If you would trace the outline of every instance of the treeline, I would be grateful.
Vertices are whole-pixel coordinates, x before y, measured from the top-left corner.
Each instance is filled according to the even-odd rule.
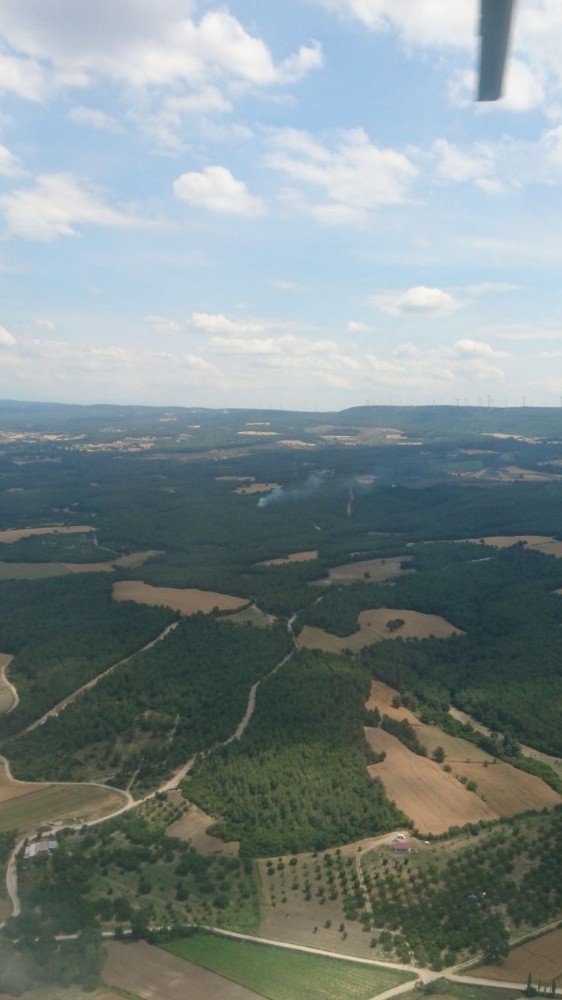
[[[10,760],[17,776],[25,779],[80,780],[99,774],[111,775],[111,783],[125,787],[133,777],[135,791],[152,787],[190,756],[231,736],[244,715],[251,685],[270,672],[292,647],[287,632],[281,625],[268,629],[240,626],[200,614],[181,621],[175,630],[149,650],[114,671],[54,719],[10,743]]]
[[[126,602],[115,602],[111,595],[112,580],[103,575],[74,575],[70,577],[54,578],[35,581],[8,581],[0,583],[0,651],[16,654],[10,670],[10,677],[18,691],[20,702],[15,710],[0,720],[0,736],[4,737],[22,729],[88,680],[152,640],[175,617],[172,611]]]
[[[404,818],[386,798],[381,781],[368,777],[367,766],[371,758],[362,730],[364,704],[369,692],[369,679],[365,672],[345,659],[310,651],[301,653],[261,686],[254,716],[243,741],[214,752],[197,767],[186,788],[187,794],[213,815],[223,817],[215,829],[222,838],[241,840],[243,851],[252,856],[318,849],[376,834],[404,822]]]
[[[42,563],[47,562],[80,563],[93,563],[109,561],[118,554],[102,546],[95,546],[92,533],[67,534],[55,533],[51,535],[25,537],[13,543],[0,545],[0,561],[13,563],[22,562]]]

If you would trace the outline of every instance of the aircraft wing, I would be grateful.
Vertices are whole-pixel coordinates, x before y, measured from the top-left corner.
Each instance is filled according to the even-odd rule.
[[[481,0],[480,31],[480,62],[477,101],[494,101],[501,97],[514,3],[514,0]]]

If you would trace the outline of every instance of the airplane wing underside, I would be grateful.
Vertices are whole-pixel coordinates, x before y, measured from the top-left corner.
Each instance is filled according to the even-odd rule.
[[[493,101],[501,97],[514,3],[514,0],[481,0],[480,34],[481,38],[479,79],[477,101]]]

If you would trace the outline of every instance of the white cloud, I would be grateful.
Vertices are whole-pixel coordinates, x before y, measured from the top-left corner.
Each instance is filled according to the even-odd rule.
[[[254,336],[259,333],[263,333],[269,329],[270,324],[262,322],[243,320],[233,320],[223,314],[211,314],[197,311],[192,313],[190,324],[192,328],[207,335],[248,336]]]
[[[396,30],[409,44],[427,45],[468,46],[476,34],[476,8],[472,3],[443,0],[367,0],[311,0],[317,4],[331,11],[352,16],[374,31]]]
[[[145,321],[149,327],[150,331],[156,335],[174,335],[180,333],[183,329],[182,325],[176,321],[160,316],[157,315],[153,316],[146,316]]]
[[[203,208],[219,214],[232,214],[252,217],[261,215],[265,210],[265,205],[262,199],[251,194],[244,182],[237,180],[227,168],[219,166],[210,166],[200,172],[191,172],[183,174],[173,182],[174,195],[194,207]]]
[[[48,319],[37,319],[36,322],[36,326],[43,329],[47,330],[51,332],[56,329],[56,324],[52,321]]]
[[[418,172],[417,168],[404,153],[391,148],[380,148],[371,143],[364,129],[356,129],[339,134],[332,148],[317,141],[309,133],[293,129],[280,129],[271,133],[269,141],[270,151],[266,158],[266,165],[304,186],[299,189],[287,189],[285,199],[296,207],[311,214],[323,223],[332,225],[360,223],[366,221],[370,212],[382,206],[399,204],[405,201]],[[325,200],[310,201],[308,194],[311,190]]]
[[[0,144],[0,175],[9,176],[15,176],[21,172],[18,158],[4,145]]]
[[[100,131],[106,131],[114,133],[119,133],[123,131],[122,127],[118,121],[114,117],[99,109],[82,106],[77,106],[69,111],[68,116],[69,120],[76,124],[88,126]]]
[[[296,291],[300,292],[308,290],[304,286],[297,282],[278,278],[272,278],[269,282],[271,286],[275,287],[281,291],[288,292]]]
[[[493,155],[490,149],[482,146],[478,147],[474,153],[468,153],[444,138],[435,141],[433,148],[436,160],[438,177],[450,182],[462,182],[475,181],[488,176],[494,171],[494,162]]]
[[[2,326],[0,326],[0,347],[4,347],[11,348],[15,346],[16,342],[15,337],[7,330]]]
[[[355,333],[364,334],[375,332],[375,328],[363,322],[350,320],[347,324],[346,327],[347,332],[351,333]]]
[[[369,297],[367,301],[377,306],[383,311],[393,316],[416,315],[439,316],[449,314],[460,308],[461,304],[453,295],[439,288],[423,286],[415,286],[403,292],[393,291],[378,293]]]
[[[0,198],[0,207],[4,213],[9,233],[20,238],[42,242],[51,242],[61,236],[72,236],[77,234],[76,225],[95,225],[122,228],[145,227],[151,224],[128,213],[106,205],[97,194],[80,183],[72,174],[54,173],[37,176],[34,186],[18,189]]]
[[[475,357],[488,359],[497,358],[504,358],[510,355],[496,350],[488,343],[468,338],[464,338],[455,342],[454,349],[464,356],[471,357]]]

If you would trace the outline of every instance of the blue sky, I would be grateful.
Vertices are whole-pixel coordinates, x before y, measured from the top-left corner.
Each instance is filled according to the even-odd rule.
[[[338,408],[366,401],[420,403],[487,400],[542,405],[558,403],[562,390],[562,10],[558,0],[519,0],[506,96],[498,105],[481,107],[473,103],[477,0],[232,0],[227,5],[199,0],[0,0],[0,396],[16,398],[191,405]]]

